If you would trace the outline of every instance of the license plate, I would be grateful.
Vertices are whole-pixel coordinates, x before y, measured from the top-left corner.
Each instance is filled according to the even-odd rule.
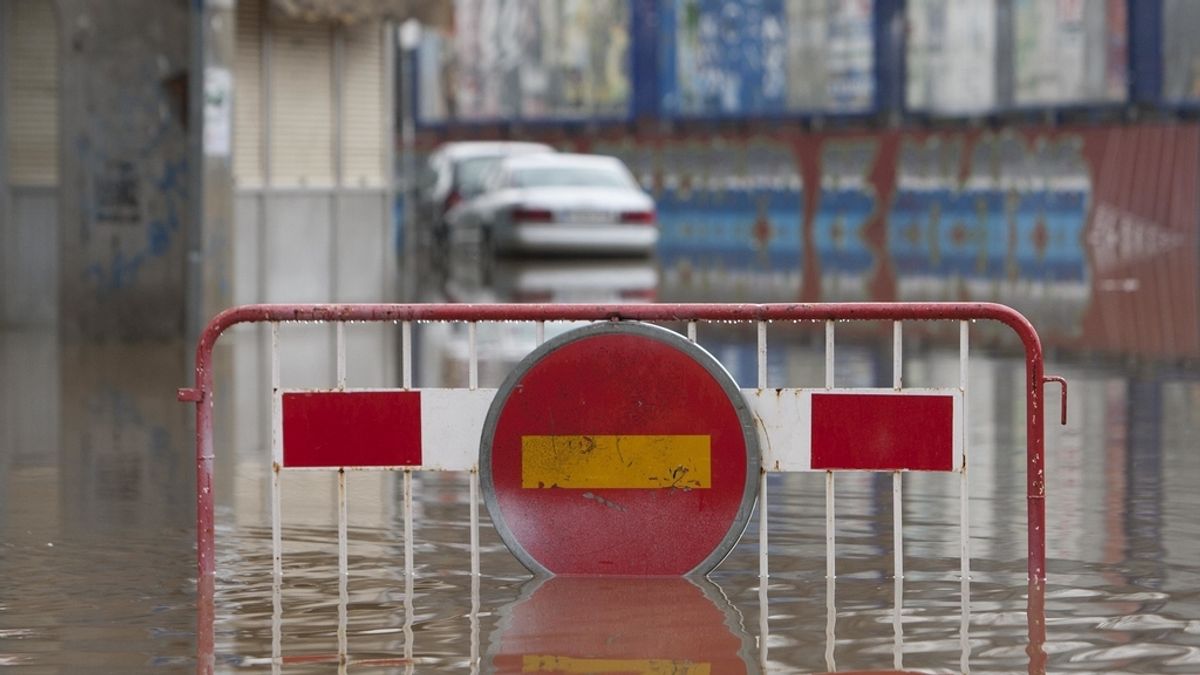
[[[611,222],[613,217],[611,212],[596,210],[578,210],[576,211],[565,211],[560,213],[559,220],[563,222],[577,224],[593,224]]]

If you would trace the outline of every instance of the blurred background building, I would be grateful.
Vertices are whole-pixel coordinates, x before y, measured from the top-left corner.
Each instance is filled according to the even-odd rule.
[[[1185,0],[857,0],[845,3],[820,0],[652,0],[546,3],[493,0],[458,0],[448,29],[425,31],[419,47],[416,108],[424,148],[448,139],[491,137],[548,141],[562,148],[621,155],[657,199],[662,235],[657,253],[661,300],[812,301],[861,300],[994,300],[1011,304],[1030,316],[1051,344],[1108,353],[1187,357],[1200,355],[1200,302],[1197,272],[1198,82],[1196,50],[1187,37],[1200,23],[1200,7]]]
[[[177,335],[189,318],[233,302],[394,300],[397,254],[405,237],[403,163],[449,139],[527,139],[624,158],[657,201],[662,235],[656,258],[660,300],[998,300],[1029,313],[1052,343],[1104,352],[1200,357],[1199,227],[1200,129],[1195,120],[1200,94],[1200,7],[1186,0],[747,0],[453,0],[209,0],[3,0],[0,12],[0,182],[0,322],[6,325],[57,325],[61,333],[112,337]],[[400,45],[395,26],[413,16],[423,25],[410,44]],[[402,143],[403,119],[416,122],[412,146]]]
[[[424,0],[208,0],[3,0],[0,4],[0,228],[0,326],[57,327],[64,338],[133,339],[181,337],[190,323],[236,301],[302,299],[378,300],[384,297],[394,227],[392,216],[393,22],[415,17],[432,26],[444,23],[450,7]]]
[[[386,297],[384,268],[391,263],[392,126],[393,32],[362,3],[270,2],[263,0],[242,0],[237,3],[236,52],[232,71],[235,84],[233,174],[235,198],[235,302],[324,300],[370,302]]]

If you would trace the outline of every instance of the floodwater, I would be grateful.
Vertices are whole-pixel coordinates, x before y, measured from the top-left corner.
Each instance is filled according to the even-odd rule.
[[[506,549],[481,507],[481,577],[472,579],[467,476],[456,474],[417,474],[412,481],[415,576],[404,577],[404,481],[401,473],[348,472],[348,577],[339,584],[336,474],[285,471],[281,481],[283,577],[279,599],[272,594],[269,331],[244,326],[225,335],[218,353],[216,424],[217,571],[213,654],[216,672],[603,672],[646,673],[837,672],[896,669],[916,671],[1200,673],[1200,372],[1169,364],[1052,353],[1046,370],[1070,380],[1069,424],[1058,427],[1058,392],[1047,397],[1048,580],[1044,590],[1026,584],[1023,363],[1011,346],[980,325],[969,368],[970,584],[960,581],[959,475],[909,475],[903,483],[904,580],[893,578],[893,484],[889,475],[839,475],[836,479],[836,581],[826,580],[824,474],[772,474],[768,483],[769,583],[760,584],[758,514],[739,544],[709,580],[533,579]],[[175,388],[187,385],[189,345],[60,348],[50,334],[3,332],[0,343],[0,666],[19,673],[197,671],[194,480],[191,406],[175,402]],[[519,263],[439,277],[422,271],[417,299],[506,300],[673,299],[652,261]],[[336,385],[335,333],[329,326],[284,325],[279,332],[283,387],[330,387]],[[346,327],[346,383],[352,387],[396,386],[401,380],[400,328],[357,324]],[[768,386],[821,386],[824,366],[820,326],[769,327]],[[414,326],[414,377],[416,386],[466,386],[467,346],[464,326]],[[887,386],[892,373],[890,338],[849,335],[837,346],[835,368],[838,386]],[[959,352],[935,332],[907,340],[904,373],[907,386],[956,386]],[[479,386],[494,387],[534,343],[532,328],[502,325],[479,327]],[[745,387],[756,381],[753,327],[700,324],[697,337]]]

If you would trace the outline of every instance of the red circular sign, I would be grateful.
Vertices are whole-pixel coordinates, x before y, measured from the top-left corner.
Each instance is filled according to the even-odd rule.
[[[510,549],[530,569],[539,573],[586,575],[679,575],[708,572],[726,556],[744,530],[757,495],[759,453],[753,420],[735,381],[709,353],[674,332],[649,324],[613,322],[588,326],[564,334],[544,344],[523,360],[501,387],[488,413],[481,445],[480,468],[485,500],[495,525]]]

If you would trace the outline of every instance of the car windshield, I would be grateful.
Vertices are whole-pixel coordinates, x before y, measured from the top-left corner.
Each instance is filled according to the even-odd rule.
[[[511,173],[511,184],[515,187],[556,187],[560,186],[581,187],[611,187],[630,188],[636,185],[628,174],[615,167],[591,166],[546,166],[544,167],[527,167],[514,169]]]
[[[482,191],[489,172],[502,158],[498,156],[485,156],[462,160],[457,164],[456,169],[458,188],[461,194],[468,197]]]

